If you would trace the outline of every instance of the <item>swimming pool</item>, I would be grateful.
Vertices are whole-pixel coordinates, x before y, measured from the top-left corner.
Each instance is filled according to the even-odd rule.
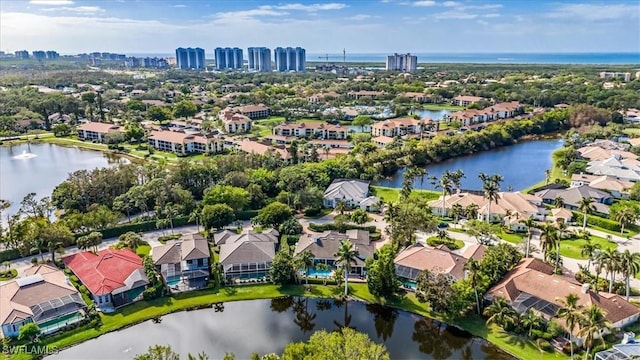
[[[167,278],[167,285],[170,286],[175,286],[177,285],[181,282],[180,277],[181,276],[172,276]]]
[[[333,276],[333,270],[325,271],[319,271],[313,268],[311,268],[310,270],[309,268],[308,276],[311,278],[328,278]],[[302,272],[303,276],[305,273],[303,270]]]

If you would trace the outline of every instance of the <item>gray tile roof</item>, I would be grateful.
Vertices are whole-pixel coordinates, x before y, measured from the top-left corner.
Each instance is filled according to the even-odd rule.
[[[245,241],[255,241],[278,242],[279,232],[274,229],[270,229],[259,233],[251,230],[247,230],[240,234],[228,230],[224,230],[214,235],[214,240],[217,245],[230,244]]]
[[[350,239],[359,254],[359,259],[355,261],[357,266],[364,266],[364,259],[373,256],[375,249],[369,240],[369,232],[361,230],[349,230],[345,235],[336,231],[326,231],[321,234],[303,234],[296,245],[294,253],[296,255],[306,250],[311,251],[315,258],[324,259],[335,259],[335,255],[340,247],[340,241]]]
[[[268,262],[272,261],[275,255],[275,243],[268,241],[241,241],[222,245],[220,246],[220,262],[225,268],[229,265],[238,264]]]
[[[335,179],[324,192],[324,199],[339,199],[352,200],[358,203],[368,197],[369,187],[369,182],[360,180],[348,179]]]
[[[170,240],[161,246],[152,248],[151,255],[153,260],[156,265],[169,264],[174,264],[179,263],[184,260],[190,260],[210,257],[210,252],[207,240],[202,235],[195,233],[197,234],[188,234],[179,240]]]
[[[573,206],[578,206],[582,197],[591,197],[595,202],[612,200],[614,198],[609,193],[593,188],[587,185],[564,189],[550,189],[539,191],[535,195],[547,201],[562,197],[564,203]]]

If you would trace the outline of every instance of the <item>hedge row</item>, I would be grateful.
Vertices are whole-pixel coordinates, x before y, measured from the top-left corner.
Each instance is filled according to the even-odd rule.
[[[329,230],[334,230],[343,232],[347,230],[351,230],[356,229],[368,231],[370,233],[375,233],[377,228],[374,226],[361,226],[350,224],[343,224],[339,226],[334,223],[321,224],[311,223],[309,225],[309,229],[316,232],[321,232]]]
[[[610,231],[614,231],[619,232],[621,229],[619,223],[613,220],[603,218],[588,214],[587,217],[587,224],[590,225],[599,227]],[[575,222],[580,226],[583,222],[583,214],[579,212],[573,212]]]
[[[20,254],[19,250],[15,249],[10,249],[12,250],[8,250],[2,251],[0,253],[0,264],[5,261],[10,261],[21,257]]]

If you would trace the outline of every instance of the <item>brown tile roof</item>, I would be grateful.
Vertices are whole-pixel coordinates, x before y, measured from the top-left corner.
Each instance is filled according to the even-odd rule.
[[[452,252],[446,248],[434,248],[418,243],[401,251],[396,257],[394,261],[395,264],[420,271],[425,270],[433,271],[441,273],[449,274],[458,279],[464,279],[464,265],[467,263],[468,259],[461,255]]]
[[[120,132],[124,132],[124,127],[113,124],[97,122],[88,122],[78,126],[78,130],[82,130],[95,132],[100,133],[106,133],[116,131]]]
[[[453,98],[457,101],[461,101],[478,102],[484,100],[484,98],[482,97],[472,96],[464,95],[460,95]]]

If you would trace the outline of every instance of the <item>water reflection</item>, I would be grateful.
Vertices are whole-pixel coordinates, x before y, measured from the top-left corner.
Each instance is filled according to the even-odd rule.
[[[374,319],[374,324],[378,338],[380,338],[384,341],[392,337],[395,324],[398,317],[399,312],[395,309],[379,305],[380,304],[367,304],[366,308],[369,313],[373,315]]]
[[[316,318],[316,314],[308,310],[309,298],[298,298],[293,305],[293,310],[295,314],[294,322],[300,329],[304,333],[310,332],[314,329],[316,325],[314,321]]]

